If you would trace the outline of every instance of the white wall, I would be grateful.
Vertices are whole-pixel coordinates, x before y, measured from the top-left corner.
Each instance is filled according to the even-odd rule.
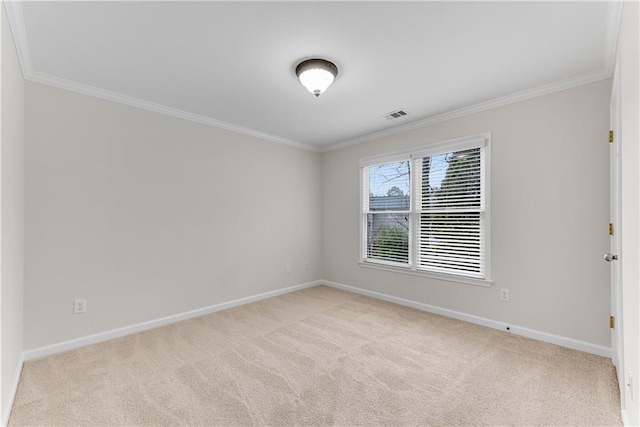
[[[609,193],[607,134],[610,80],[564,91],[323,154],[323,187],[324,279],[336,282],[569,338],[600,346],[610,347],[610,334],[608,326],[610,293],[609,266],[601,259],[608,246],[607,232]],[[359,249],[359,158],[486,132],[492,132],[492,208],[493,270],[494,286],[488,288],[365,268],[358,265]],[[499,288],[510,288],[511,303],[499,302]]]
[[[25,189],[25,351],[68,340],[139,323],[321,278],[321,187],[319,154],[38,84],[27,82],[25,89]],[[87,314],[72,315],[72,300],[87,297]],[[285,274],[285,264],[292,265],[292,273]]]
[[[22,360],[23,334],[23,292],[24,198],[24,83],[4,7],[1,3],[1,77],[0,88],[1,100],[0,135],[1,187],[0,234],[1,238],[0,289],[0,334],[1,384],[0,395],[2,420],[6,421]]]
[[[617,57],[620,75],[621,111],[621,131],[618,139],[621,144],[621,186],[622,200],[621,213],[622,227],[621,240],[622,250],[620,259],[622,272],[624,355],[625,372],[633,376],[633,390],[626,386],[625,406],[627,422],[631,425],[640,425],[640,356],[640,291],[640,166],[639,85],[639,18],[640,8],[638,2],[625,1],[624,5],[621,26],[618,40]]]

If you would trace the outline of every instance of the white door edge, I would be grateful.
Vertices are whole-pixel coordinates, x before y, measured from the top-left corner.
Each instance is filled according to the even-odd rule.
[[[621,152],[620,135],[620,117],[619,68],[616,62],[614,69],[610,108],[610,128],[614,133],[614,140],[610,147],[610,220],[614,228],[614,232],[610,239],[609,253],[619,256],[618,260],[610,262],[611,274],[611,315],[616,319],[615,326],[611,331],[612,362],[615,366],[620,390],[621,400],[624,409],[625,396],[624,353],[622,314],[621,266],[624,261],[621,252],[620,236],[622,235],[621,212],[621,181],[620,158]]]

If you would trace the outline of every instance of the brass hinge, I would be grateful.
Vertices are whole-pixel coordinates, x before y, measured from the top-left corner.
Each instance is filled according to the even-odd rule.
[[[614,132],[615,131],[611,130],[609,132],[609,143],[613,143],[614,139]]]
[[[615,317],[611,316],[610,317],[610,327],[611,329],[615,328]]]
[[[609,223],[609,235],[612,236],[614,235],[614,227],[612,223]]]

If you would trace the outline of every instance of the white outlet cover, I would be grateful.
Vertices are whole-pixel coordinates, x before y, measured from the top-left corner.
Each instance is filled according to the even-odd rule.
[[[501,288],[500,291],[500,300],[505,302],[509,302],[510,300],[509,290],[507,289]]]
[[[81,298],[79,299],[75,299],[74,302],[74,314],[85,313],[86,311],[86,302],[87,304],[86,298]]]

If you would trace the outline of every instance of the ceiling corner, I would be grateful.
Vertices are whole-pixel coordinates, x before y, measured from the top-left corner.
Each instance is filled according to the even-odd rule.
[[[597,82],[611,77],[611,69],[601,69],[596,71],[518,92],[457,109],[426,117],[418,120],[368,134],[355,138],[341,141],[326,146],[320,151],[324,153],[345,148],[362,143],[436,124],[442,122],[501,107],[581,86]]]
[[[236,125],[160,104],[128,96],[107,90],[52,76],[37,72],[31,72],[27,79],[30,81],[65,90],[145,110],[225,130],[246,135],[264,140],[311,151],[320,151],[317,147],[289,139],[284,138],[245,127]]]
[[[28,42],[21,1],[7,0],[3,1],[6,11],[18,58],[22,70],[23,78],[27,78],[32,74],[31,59],[28,44]]]
[[[605,41],[604,61],[605,67],[610,76],[612,76],[617,46],[617,42],[621,19],[624,0],[609,0],[607,7],[607,15]]]

